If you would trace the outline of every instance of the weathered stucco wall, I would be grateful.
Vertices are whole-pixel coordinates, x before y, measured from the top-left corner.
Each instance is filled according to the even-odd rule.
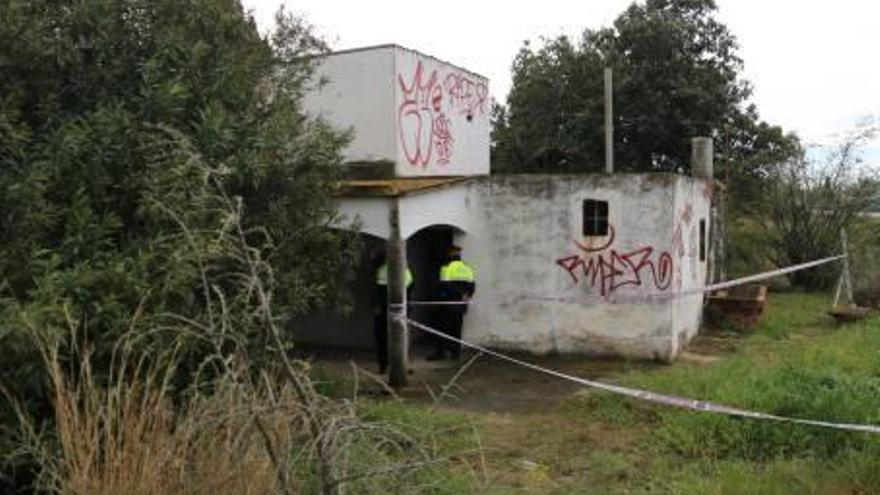
[[[392,111],[395,105],[395,94],[391,85],[394,68],[395,51],[392,46],[336,53],[323,58],[316,67],[313,82],[315,87],[304,95],[303,104],[305,111],[314,116],[319,116],[340,130],[354,129],[353,139],[343,152],[346,161],[361,162],[394,161],[397,151],[397,140],[393,132],[395,117]]]
[[[351,222],[356,222],[361,232],[384,239],[388,238],[390,234],[389,218],[390,198],[380,197],[351,197],[349,198],[342,198],[336,201],[337,210],[341,216],[338,220],[340,228],[347,228]]]
[[[307,112],[324,118],[336,127],[355,130],[353,140],[344,152],[346,161],[356,163],[390,163],[396,177],[485,175],[489,173],[490,128],[489,123],[490,102],[488,80],[484,77],[429,56],[394,45],[382,46],[328,54],[316,67],[315,81],[327,81],[305,95],[304,105]]]
[[[534,175],[491,176],[401,198],[401,227],[408,242],[409,259],[417,282],[416,299],[432,299],[431,284],[451,235],[464,249],[464,258],[476,268],[478,283],[476,298],[466,317],[464,335],[467,340],[497,348],[543,354],[549,352],[617,355],[664,360],[674,360],[681,348],[699,329],[703,295],[669,297],[704,284],[707,263],[700,259],[700,220],[708,226],[711,191],[707,182],[673,174],[635,174],[548,176]],[[376,235],[387,234],[387,198],[346,198],[341,209],[351,215],[358,212],[366,232]],[[584,200],[607,202],[608,234],[601,236],[583,235]],[[418,319],[427,316],[427,312],[416,308],[411,315]],[[370,332],[369,326],[358,332]]]
[[[400,221],[401,235],[405,240],[420,230],[433,225],[448,225],[465,232],[470,232],[475,218],[467,188],[452,186],[421,192],[400,198]]]
[[[447,225],[463,231],[469,231],[473,215],[470,206],[470,200],[467,188],[453,186],[433,189],[404,196],[399,198],[399,209],[401,235],[405,240],[423,228],[439,225]],[[393,198],[375,196],[373,197],[353,197],[341,198],[336,201],[337,209],[340,214],[340,226],[345,227],[350,222],[356,222],[362,232],[375,236],[387,239],[390,233],[389,222],[389,209]]]
[[[677,177],[670,174],[619,174],[615,175],[543,176],[494,176],[471,186],[471,201],[480,201],[473,231],[480,233],[463,238],[467,257],[473,260],[481,276],[477,302],[468,316],[466,335],[475,341],[500,347],[539,353],[555,352],[570,353],[616,354],[669,360],[674,357],[672,308],[669,302],[650,302],[642,297],[672,290],[676,264],[672,254],[673,214]],[[583,236],[583,200],[607,201],[609,230],[606,236]],[[612,305],[606,299],[618,300]]]
[[[686,177],[679,177],[676,182],[674,227],[672,243],[673,249],[673,258],[677,260],[675,279],[677,292],[686,291],[704,286],[707,282],[708,262],[710,251],[709,235],[710,229],[710,213],[713,190],[710,182]],[[672,303],[675,338],[673,342],[676,354],[698,331],[702,322],[703,294],[694,294],[675,298]]]
[[[489,173],[490,130],[489,123],[490,105],[488,79],[426,55],[398,47],[395,52],[395,106],[397,118],[398,150],[396,174],[402,177],[440,175],[481,175]]]

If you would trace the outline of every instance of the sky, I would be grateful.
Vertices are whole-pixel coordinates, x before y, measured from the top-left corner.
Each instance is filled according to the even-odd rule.
[[[744,66],[743,77],[754,84],[752,100],[764,120],[799,134],[806,144],[831,145],[861,122],[880,122],[880,2],[859,0],[809,1],[795,0],[717,0],[719,18],[738,39]],[[520,2],[446,0],[442,2],[414,2],[402,0],[293,0],[285,2],[288,10],[302,15],[335,50],[387,43],[399,44],[443,59],[488,77],[492,96],[503,102],[511,84],[510,65],[525,40],[540,45],[540,38],[565,34],[577,38],[584,29],[607,26],[632,2],[628,0],[600,0]],[[262,31],[269,30],[281,0],[242,0],[243,5],[252,11]],[[870,154],[880,158],[880,139],[871,144]]]

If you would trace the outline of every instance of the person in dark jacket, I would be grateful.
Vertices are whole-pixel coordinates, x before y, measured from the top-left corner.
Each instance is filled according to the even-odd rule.
[[[456,339],[461,339],[464,314],[467,312],[469,302],[474,295],[476,286],[475,277],[475,270],[461,258],[461,247],[453,245],[449,249],[447,257],[447,263],[441,267],[439,277],[438,300],[445,302],[451,302],[456,304],[438,306],[437,315],[437,322],[438,330]],[[447,355],[452,359],[459,359],[461,347],[460,343],[439,337],[435,338],[435,350],[427,359],[436,360],[444,359]]]

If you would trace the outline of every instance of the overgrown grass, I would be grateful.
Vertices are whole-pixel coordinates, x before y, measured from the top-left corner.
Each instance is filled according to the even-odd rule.
[[[814,458],[779,459],[763,463],[757,463],[740,460],[717,460],[701,461],[675,466],[675,471],[655,472],[656,479],[651,487],[634,489],[631,493],[672,493],[684,495],[718,495],[821,494],[825,495],[848,494],[875,494],[880,484],[880,460],[858,453],[850,453],[832,461]]]
[[[422,493],[475,493],[495,495],[570,494],[809,494],[830,495],[880,493],[880,437],[874,435],[719,416],[658,406],[586,389],[562,401],[561,406],[497,413],[465,413],[437,407],[429,401],[365,400],[360,405],[364,421],[394,424],[432,450],[439,459],[451,452],[462,454],[443,467],[424,469],[415,481]],[[602,380],[617,380],[628,385],[787,416],[831,421],[880,424],[880,321],[874,319],[839,327],[824,313],[830,306],[830,296],[793,293],[771,293],[766,315],[756,328],[739,334],[723,334],[737,343],[724,349],[736,349],[712,364],[614,366],[602,372]],[[352,392],[353,384],[328,375],[324,389],[340,398]],[[377,483],[372,493],[396,493],[403,488]],[[590,376],[598,369],[593,361],[574,373]],[[463,375],[461,386],[468,389],[468,374]],[[482,455],[472,449],[482,445]]]
[[[696,373],[688,367],[678,367],[662,372],[631,376],[629,382],[637,386],[784,416],[850,423],[880,423],[880,333],[876,319],[837,329],[828,322],[822,327],[819,312],[828,303],[814,296],[780,294],[772,302],[779,306],[758,329],[742,353]],[[880,442],[876,435],[762,421],[735,419],[717,415],[691,413],[664,408],[657,411],[660,417],[659,435],[669,446],[686,456],[762,460],[808,455],[828,457],[853,449],[879,452]]]
[[[345,494],[356,493],[445,494],[474,493],[484,478],[481,446],[474,427],[464,416],[391,401],[379,402],[350,396],[307,407],[292,387],[270,373],[263,373],[256,384],[238,378],[232,373],[213,379],[205,390],[195,387],[185,394],[175,394],[169,383],[175,369],[175,360],[137,360],[128,355],[118,360],[109,381],[93,374],[88,353],[79,357],[74,372],[64,363],[57,346],[45,342],[41,348],[51,382],[54,428],[45,432],[19,407],[21,430],[16,455],[30,458],[39,471],[38,487],[46,492],[62,495],[289,494],[298,493]],[[323,442],[327,465],[333,467],[331,490],[317,473],[317,444]],[[310,414],[321,414],[320,432],[311,432]]]
[[[374,423],[384,423],[396,425],[427,448],[431,449],[433,458],[442,461],[434,465],[426,465],[417,477],[415,484],[419,489],[416,493],[439,495],[448,495],[480,492],[485,483],[485,458],[480,439],[479,424],[467,415],[446,410],[439,410],[425,405],[409,404],[399,401],[369,401],[362,409],[362,420]],[[378,490],[370,493],[399,493],[403,487],[398,486],[388,486],[383,490]]]
[[[643,451],[652,453],[651,468],[639,481],[615,486],[622,491],[660,493],[873,493],[880,488],[880,435],[730,417],[650,405],[604,394],[589,394],[569,402],[565,413],[583,420],[584,416],[617,429],[649,426],[650,430],[638,443]],[[629,373],[621,379],[627,385],[785,416],[836,422],[880,424],[880,320],[876,318],[845,326],[836,326],[823,312],[830,302],[827,296],[796,294],[773,294],[769,314],[746,339],[740,352],[710,366],[679,364],[665,369]]]

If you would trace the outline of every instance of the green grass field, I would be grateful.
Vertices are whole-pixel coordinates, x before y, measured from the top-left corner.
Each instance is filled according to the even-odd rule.
[[[531,411],[481,413],[456,411],[455,403],[441,407],[415,401],[375,405],[378,416],[420,428],[450,429],[441,451],[453,453],[451,468],[426,481],[427,493],[556,494],[662,494],[880,494],[880,435],[732,418],[653,405],[586,389],[563,397],[557,406]],[[830,421],[880,424],[880,320],[876,318],[840,327],[824,314],[829,302],[827,295],[773,294],[765,317],[756,328],[745,334],[724,333],[721,338],[734,345],[712,364],[694,364],[617,366],[603,377],[628,385],[781,415]],[[482,456],[471,453],[475,445],[482,449]],[[465,390],[469,384],[465,375],[461,385]]]

